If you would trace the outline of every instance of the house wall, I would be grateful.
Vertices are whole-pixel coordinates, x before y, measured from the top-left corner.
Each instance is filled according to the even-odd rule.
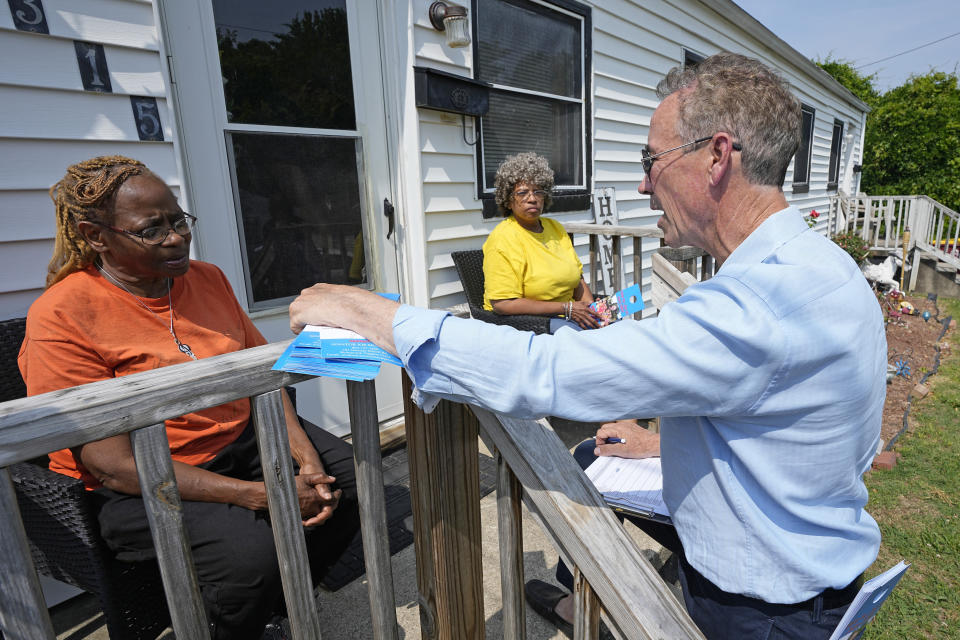
[[[64,175],[67,165],[101,154],[122,154],[142,160],[179,194],[180,175],[174,150],[172,120],[168,107],[152,4],[145,0],[43,0],[49,35],[18,31],[6,2],[0,9],[0,102],[0,229],[0,319],[24,316],[33,300],[42,292],[55,234],[54,209],[47,190]],[[84,91],[73,41],[77,40],[103,44],[113,93]],[[155,96],[166,142],[141,142],[137,133],[129,96]]]
[[[120,153],[142,159],[179,193],[181,178],[175,150],[175,131],[159,46],[154,7],[148,0],[44,0],[50,35],[17,32],[7,6],[0,9],[0,53],[9,63],[0,72],[0,150],[5,160],[0,165],[0,319],[24,315],[31,302],[41,293],[54,236],[53,207],[46,192],[71,163],[100,154]],[[592,170],[594,187],[615,187],[621,223],[653,226],[659,214],[649,209],[649,198],[635,191],[641,175],[640,147],[645,144],[651,115],[658,104],[654,88],[661,77],[681,60],[684,47],[706,56],[724,48],[755,56],[782,70],[803,102],[816,109],[810,188],[805,194],[791,194],[792,166],[784,186],[788,198],[804,211],[826,210],[829,195],[826,186],[833,118],[842,119],[853,143],[844,147],[840,171],[842,190],[855,192],[858,178],[849,168],[861,161],[863,106],[838,85],[728,0],[660,0],[640,3],[624,0],[592,3]],[[384,81],[396,145],[390,155],[396,168],[402,225],[400,231],[401,279],[408,301],[441,309],[464,301],[450,252],[479,247],[498,220],[483,220],[476,192],[476,151],[464,139],[460,116],[414,107],[412,65],[426,66],[473,77],[471,49],[449,49],[426,18],[430,0],[409,0],[405,3],[382,2],[380,8],[385,29]],[[72,41],[78,40],[103,43],[114,93],[84,92]],[[140,142],[135,130],[129,95],[155,96],[166,142]],[[590,221],[589,210],[554,215],[561,221]],[[644,281],[649,282],[649,253],[659,243],[648,239],[644,244]],[[586,263],[586,237],[577,237],[577,245]],[[466,120],[466,139],[475,136],[471,117]]]
[[[830,193],[826,187],[834,117],[845,121],[845,133],[853,133],[852,144],[842,149],[840,171],[841,188],[852,191],[854,177],[848,168],[861,160],[863,106],[842,87],[731,2],[724,0],[654,0],[648,1],[608,0],[592,3],[592,77],[593,187],[615,187],[621,224],[644,226],[655,224],[659,214],[649,208],[649,197],[636,192],[642,175],[640,149],[646,142],[651,115],[659,103],[654,91],[659,80],[682,60],[684,47],[705,56],[725,49],[756,57],[777,68],[788,79],[800,101],[816,109],[809,192],[792,194],[793,166],[788,172],[784,188],[788,200],[806,213],[814,209],[826,212]],[[499,220],[482,220],[480,201],[476,197],[476,152],[463,141],[460,117],[420,107],[414,115],[420,134],[419,139],[429,306],[440,309],[463,301],[460,285],[449,252],[479,247]],[[443,34],[434,30],[427,19],[428,0],[411,0],[415,64],[473,77],[471,49],[451,49],[443,45]],[[650,283],[650,252],[659,245],[655,239],[643,242],[644,282]],[[593,221],[589,210],[552,215],[560,221]],[[586,237],[575,238],[579,253],[586,265]],[[627,282],[633,281],[631,260],[626,260]],[[468,117],[467,138],[473,138],[473,125]],[[645,286],[645,297],[649,302],[649,285]]]

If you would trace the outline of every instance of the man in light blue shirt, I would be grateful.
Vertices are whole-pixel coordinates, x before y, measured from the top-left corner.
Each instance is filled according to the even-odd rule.
[[[682,545],[681,577],[687,609],[708,638],[828,638],[857,590],[859,578],[876,557],[881,534],[864,508],[868,495],[861,478],[877,449],[885,391],[886,345],[880,308],[854,262],[832,242],[808,228],[798,209],[788,206],[780,187],[800,139],[800,107],[783,82],[760,62],[734,54],[717,54],[691,69],[672,71],[657,89],[663,100],[654,113],[643,158],[645,176],[640,188],[664,214],[657,222],[670,246],[693,245],[707,250],[721,267],[711,280],[693,285],[654,319],[620,322],[600,330],[540,336],[393,303],[356,289],[317,285],[291,305],[291,325],[297,332],[306,322],[353,328],[401,357],[414,380],[421,405],[428,411],[440,397],[482,405],[500,413],[528,417],[554,415],[587,421],[659,414],[665,498]],[[589,379],[591,395],[579,392]]]

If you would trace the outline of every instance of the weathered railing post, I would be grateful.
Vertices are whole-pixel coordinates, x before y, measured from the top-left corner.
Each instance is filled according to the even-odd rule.
[[[671,263],[674,267],[680,271],[688,273],[697,278],[697,258],[703,257],[704,253],[701,249],[690,246],[683,247],[668,247],[659,249],[658,253]]]
[[[293,466],[289,441],[286,432],[282,391],[278,389],[252,398],[252,413],[262,465],[274,538],[287,610],[294,640],[320,638],[319,616],[314,599],[308,556],[294,479]]]
[[[484,634],[479,497],[478,426],[476,419],[465,405],[442,400],[431,414],[425,414],[411,400],[411,383],[404,372],[403,385],[415,544],[422,638],[434,640],[481,640]]]
[[[139,483],[168,602],[179,601],[179,606],[170,608],[171,623],[177,638],[202,640],[210,637],[191,551],[183,526],[181,500],[175,478],[165,424],[161,422],[131,432],[130,437]]]
[[[633,242],[633,269],[635,281],[642,291],[643,285],[642,251],[642,241],[640,237],[635,236],[632,238]],[[640,318],[640,312],[634,316],[638,319]]]
[[[347,389],[356,471],[356,477],[363,544],[374,637],[377,640],[397,639],[396,603],[393,586],[386,513],[375,385],[373,380],[364,382],[347,381]]]
[[[497,467],[497,496],[498,536],[500,547],[501,588],[503,612],[503,637],[508,640],[525,640],[524,581],[522,537],[522,487],[499,452],[495,452]]]
[[[54,640],[55,634],[45,604],[37,574],[33,564],[10,473],[7,468],[0,468],[0,521],[0,558],[4,559],[2,587],[3,605],[0,609],[0,630],[9,638],[20,638],[24,640]]]
[[[579,567],[574,567],[574,640],[595,640],[599,635],[599,626],[601,605],[595,593],[581,572]]]

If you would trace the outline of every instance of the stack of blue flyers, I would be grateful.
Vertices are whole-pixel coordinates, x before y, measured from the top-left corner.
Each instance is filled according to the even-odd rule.
[[[378,375],[381,363],[385,362],[401,366],[401,360],[357,333],[348,330],[321,326],[307,325],[291,343],[276,362],[272,369],[318,376],[331,377],[357,381],[371,380]],[[396,294],[379,294],[385,297],[396,300],[400,297]]]

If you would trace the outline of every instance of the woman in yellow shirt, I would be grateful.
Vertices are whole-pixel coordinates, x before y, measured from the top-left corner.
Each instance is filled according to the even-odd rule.
[[[564,326],[579,329],[600,327],[599,317],[588,305],[595,300],[582,276],[582,264],[561,224],[541,215],[550,202],[555,177],[545,158],[535,153],[527,152],[507,157],[499,167],[495,179],[495,200],[500,211],[507,217],[492,231],[484,245],[484,308],[503,315],[521,314],[555,316],[551,324],[551,333]]]

